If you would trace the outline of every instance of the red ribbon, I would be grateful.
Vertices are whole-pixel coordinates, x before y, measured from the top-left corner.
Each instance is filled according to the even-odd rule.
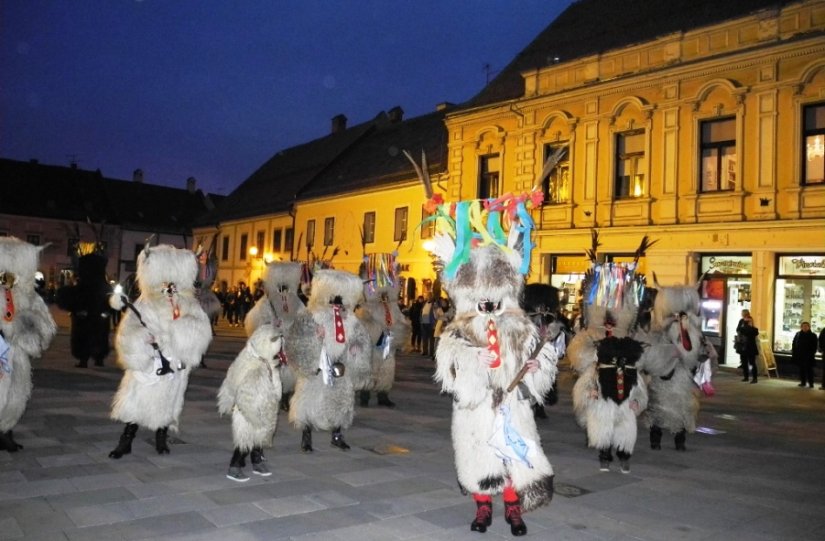
[[[488,343],[487,350],[494,354],[495,358],[490,365],[491,368],[497,368],[501,365],[500,350],[500,346],[495,322],[493,319],[489,319],[487,325],[487,339]]]
[[[335,337],[337,343],[345,343],[346,338],[345,335],[345,331],[340,311],[340,307],[337,305],[333,305],[333,310],[335,330]]]
[[[9,289],[5,289],[5,294],[6,310],[3,316],[4,321],[11,322],[14,318],[15,313],[15,309],[13,295],[12,291]]]
[[[288,303],[287,297],[285,293],[281,293],[282,304],[282,308],[284,313],[288,313],[289,312]]]
[[[617,397],[619,401],[623,400],[625,392],[624,385],[624,374],[621,368],[617,367],[616,385],[617,387]]]
[[[388,304],[386,301],[382,301],[383,307],[384,305],[385,317],[385,323],[388,328],[392,326],[393,321],[392,319],[392,315]]]
[[[180,311],[179,307],[174,301],[171,297],[169,297],[169,301],[171,306],[172,306],[172,310],[173,320],[179,319],[180,315]]]

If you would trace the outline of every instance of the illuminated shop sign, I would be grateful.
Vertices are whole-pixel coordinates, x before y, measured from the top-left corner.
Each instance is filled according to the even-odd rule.
[[[716,255],[712,256],[703,256],[701,259],[701,273],[713,273],[750,275],[752,267],[752,258],[748,256],[722,255]]]
[[[779,257],[779,266],[778,275],[784,275],[822,276],[825,276],[825,256],[810,256],[795,255],[791,256],[783,256]]]

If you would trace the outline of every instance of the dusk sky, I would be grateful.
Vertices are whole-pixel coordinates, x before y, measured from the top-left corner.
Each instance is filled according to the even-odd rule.
[[[227,195],[277,151],[329,134],[331,118],[342,112],[353,126],[399,104],[408,118],[431,112],[441,102],[461,103],[480,91],[486,81],[485,64],[493,73],[501,69],[569,4],[569,0],[281,0],[266,1],[168,0],[1,0],[0,5],[0,157],[21,160],[38,159],[42,164],[67,165],[73,160],[83,169],[100,169],[107,178],[131,179],[134,169],[143,169],[145,182],[184,188],[186,177],[196,177],[199,189]]]

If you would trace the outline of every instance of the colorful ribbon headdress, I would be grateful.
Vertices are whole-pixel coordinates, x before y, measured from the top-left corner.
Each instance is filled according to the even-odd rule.
[[[520,194],[509,193],[495,198],[465,200],[452,203],[445,202],[441,194],[434,192],[427,168],[426,156],[422,151],[422,165],[418,165],[405,149],[404,154],[412,164],[424,187],[427,199],[423,206],[429,216],[423,220],[421,225],[435,222],[434,252],[444,265],[444,275],[446,279],[454,278],[459,268],[469,260],[472,248],[495,244],[507,253],[515,251],[520,255],[519,273],[525,274],[529,273],[531,252],[533,247],[531,236],[535,225],[529,211],[541,205],[545,195],[537,185],[528,192]],[[561,154],[557,153],[547,159],[544,170],[548,172],[557,164]]]

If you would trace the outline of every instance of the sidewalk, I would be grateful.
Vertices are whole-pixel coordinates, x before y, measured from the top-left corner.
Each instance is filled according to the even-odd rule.
[[[469,531],[475,505],[456,488],[450,432],[451,401],[432,383],[433,361],[419,356],[401,356],[393,398],[398,408],[357,408],[354,426],[344,433],[353,450],[345,453],[329,446],[329,433],[314,433],[314,454],[299,452],[300,435],[281,414],[274,447],[266,452],[273,476],[238,484],[224,478],[232,450],[229,419],[218,417],[214,399],[227,367],[244,343],[243,329],[219,325],[203,369],[193,372],[178,436],[169,455],[156,455],[150,431],[140,430],[131,454],[118,461],[107,458],[123,427],[107,418],[109,404],[121,376],[110,355],[105,368],[76,369],[69,354],[68,331],[64,326],[46,356],[35,364],[33,397],[14,437],[26,448],[17,454],[0,452],[0,540],[259,540],[487,540],[512,538],[499,501],[494,502],[493,524],[485,535]],[[599,472],[596,452],[584,447],[584,434],[573,419],[570,395],[572,373],[561,372],[559,404],[547,409],[549,419],[539,421],[544,447],[556,471],[556,496],[549,506],[525,515],[530,538],[562,540],[716,540],[821,540],[825,525],[822,495],[825,484],[825,392],[798,388],[795,381],[762,378],[757,386],[741,383],[737,375],[723,370],[716,378],[717,396],[703,400],[698,432],[687,439],[688,452],[677,454],[667,434],[661,451],[650,451],[645,430],[641,428],[630,475]]]

